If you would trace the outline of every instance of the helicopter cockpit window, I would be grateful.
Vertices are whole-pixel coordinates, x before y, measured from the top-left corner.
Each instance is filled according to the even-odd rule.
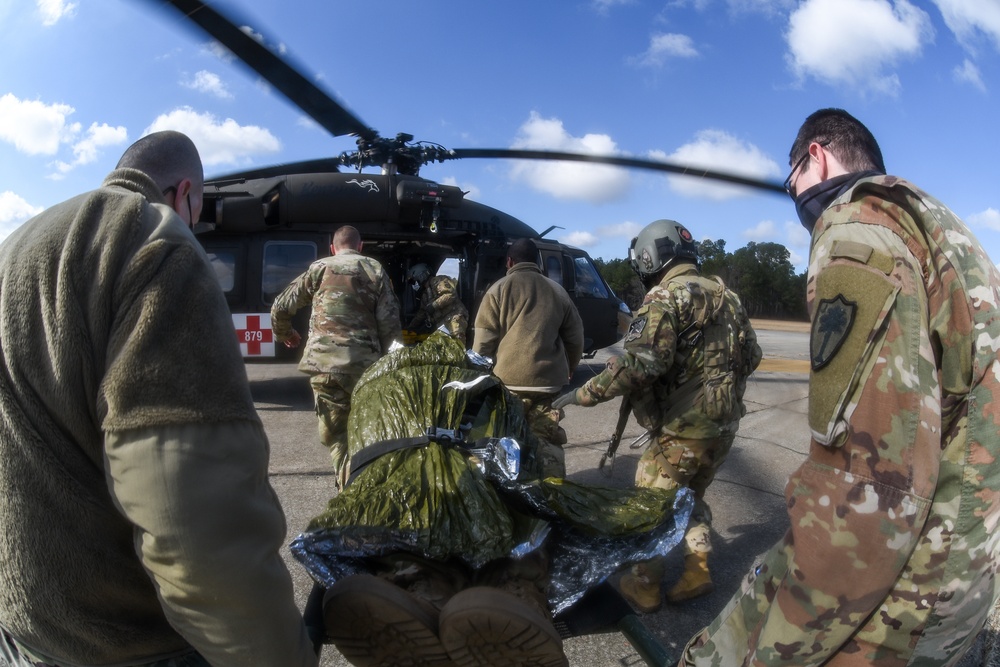
[[[593,263],[586,257],[575,257],[576,296],[580,297],[607,298],[609,297],[608,289],[605,284]]]
[[[277,296],[317,258],[317,248],[315,243],[307,242],[283,241],[271,241],[264,244],[263,255],[262,292],[265,303],[271,304]]]
[[[235,285],[236,257],[235,252],[231,251],[218,250],[206,252],[213,268],[217,279],[223,292],[228,293],[232,291]]]
[[[561,285],[563,284],[562,267],[562,262],[560,257],[551,255],[545,259],[545,269],[547,277]]]

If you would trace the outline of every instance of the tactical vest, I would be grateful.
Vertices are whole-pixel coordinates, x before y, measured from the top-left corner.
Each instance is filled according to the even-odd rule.
[[[691,322],[677,334],[675,357],[670,371],[653,387],[653,391],[631,397],[638,422],[653,431],[670,426],[679,417],[697,410],[709,421],[723,425],[739,420],[746,412],[742,401],[747,378],[752,371],[752,352],[738,315],[741,307],[736,296],[727,290],[721,279],[713,276],[710,280],[715,283],[714,289],[706,289],[700,282],[684,281],[684,288],[691,296]],[[697,368],[700,359],[701,373]]]

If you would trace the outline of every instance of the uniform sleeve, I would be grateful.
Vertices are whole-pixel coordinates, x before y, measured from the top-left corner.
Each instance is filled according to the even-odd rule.
[[[605,369],[578,390],[577,398],[580,404],[590,406],[620,396],[641,391],[666,374],[671,367],[676,350],[678,315],[670,305],[659,301],[650,301],[643,305],[636,314],[624,339],[624,355],[610,358]]]
[[[584,347],[584,330],[582,320],[578,311],[567,293],[564,300],[566,305],[564,307],[565,312],[559,333],[564,345],[571,375],[575,370],[582,358]]]
[[[743,323],[743,329],[745,337],[745,348],[749,353],[748,365],[751,372],[758,368],[762,360],[763,356],[762,349],[758,343],[757,335],[744,311],[741,306],[741,312]]]
[[[291,335],[292,327],[291,319],[301,308],[311,305],[313,297],[321,281],[322,271],[313,267],[294,279],[278,296],[273,303],[271,310],[272,329],[277,342],[284,342]]]
[[[378,328],[378,335],[383,355],[387,352],[394,341],[402,341],[400,306],[388,276],[383,270],[380,274],[381,284],[377,302],[375,315]]]
[[[930,341],[922,274],[916,261],[884,227],[856,224],[836,227],[813,245],[815,285],[811,302],[812,327],[809,420],[813,438],[808,459],[787,483],[786,494],[790,524],[787,573],[776,583],[773,598],[752,642],[751,665],[821,664],[841,648],[878,609],[900,577],[927,519],[939,471],[941,414],[935,352]]]
[[[450,308],[458,301],[458,296],[456,287],[454,283],[447,279],[434,282],[429,288],[429,296],[428,301],[424,307],[427,318],[433,321],[442,313],[446,312]]]
[[[133,528],[136,552],[158,592],[164,613],[178,632],[216,667],[234,665],[313,665],[316,661],[293,597],[291,578],[278,553],[285,536],[285,517],[268,480],[268,443],[256,413],[225,301],[206,258],[188,229],[170,213],[138,248],[115,283],[107,358],[98,404],[104,436],[104,470],[110,494]],[[149,224],[155,224],[155,207],[151,207]]]
[[[496,291],[492,287],[483,298],[478,310],[476,317],[474,330],[473,351],[484,356],[494,358],[496,354],[502,334],[500,330],[498,301]]]
[[[294,602],[291,578],[279,554],[286,532],[284,514],[267,478],[268,452],[266,437],[260,425],[250,422],[232,422],[217,424],[193,424],[112,432],[105,437],[108,485],[119,507],[134,525],[136,549],[157,590],[166,616],[173,627],[215,667],[261,665],[315,666],[317,658],[307,638],[301,616]]]

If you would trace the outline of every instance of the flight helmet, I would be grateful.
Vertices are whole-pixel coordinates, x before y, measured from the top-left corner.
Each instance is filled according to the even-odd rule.
[[[406,277],[408,282],[416,288],[424,284],[431,274],[429,267],[426,263],[418,263],[410,268],[407,272]]]
[[[698,264],[699,260],[697,245],[689,231],[682,225],[675,221],[663,219],[650,223],[632,240],[629,252],[630,265],[643,280],[647,280],[657,275],[675,259],[684,258]]]

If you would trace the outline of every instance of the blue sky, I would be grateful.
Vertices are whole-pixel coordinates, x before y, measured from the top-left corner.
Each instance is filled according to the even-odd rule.
[[[868,125],[880,141],[889,172],[908,178],[947,204],[968,223],[995,261],[1000,261],[1000,173],[993,159],[1000,148],[1000,0],[615,0],[470,2],[459,0],[352,2],[329,0],[248,0],[215,4],[294,63],[383,136],[404,132],[452,148],[527,147],[662,158],[781,182],[788,171],[787,151],[804,116],[821,107],[844,107]],[[98,185],[127,145],[149,131],[169,128],[187,132],[200,148],[208,177],[248,167],[338,155],[354,147],[353,137],[331,137],[247,69],[179,20],[174,11],[149,0],[0,0],[0,239],[36,212]],[[606,259],[625,257],[630,238],[648,222],[666,217],[685,223],[697,238],[724,239],[730,252],[751,241],[783,243],[799,271],[805,270],[809,241],[786,197],[642,171],[559,163],[464,160],[425,167],[420,175],[468,190],[468,197],[516,215],[539,231],[558,225],[552,235]]]

